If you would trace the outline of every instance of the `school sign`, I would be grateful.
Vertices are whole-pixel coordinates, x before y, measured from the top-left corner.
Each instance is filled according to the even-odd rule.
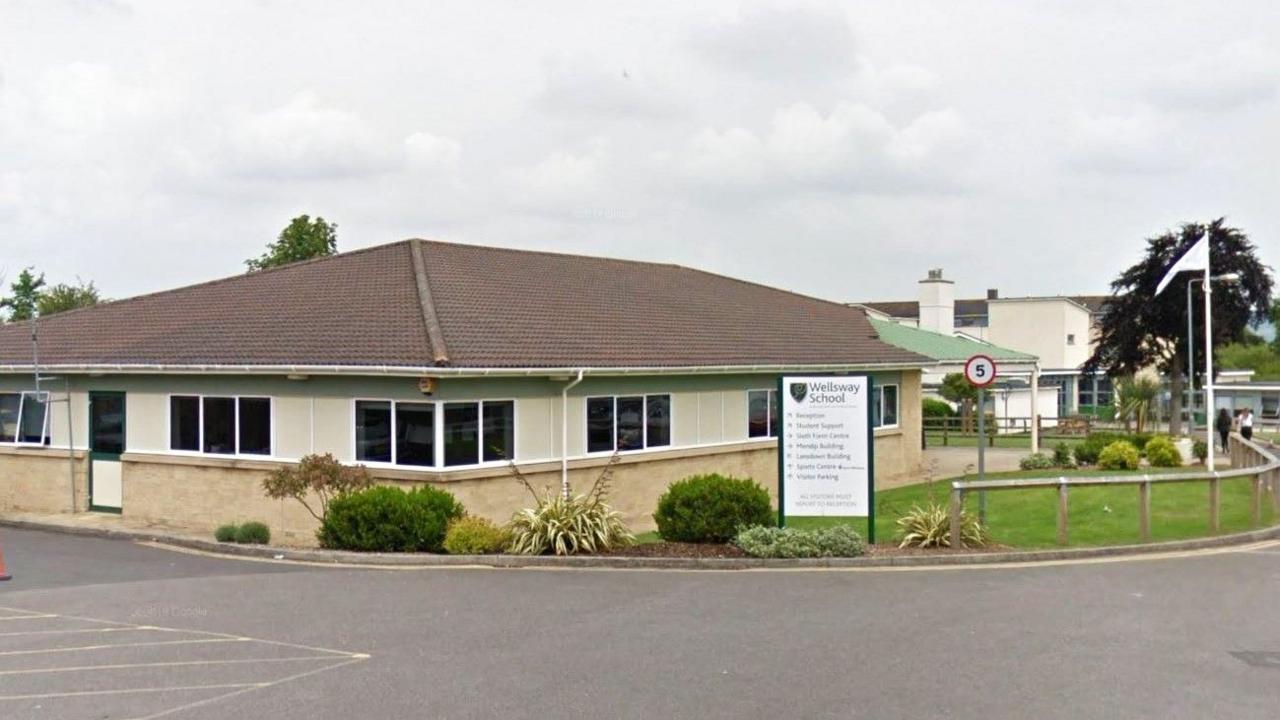
[[[868,517],[868,539],[873,541],[874,511],[874,470],[871,405],[872,390],[871,379],[863,374],[842,376],[784,376],[779,379],[778,395],[781,400],[779,451],[779,521],[784,525],[786,516]]]

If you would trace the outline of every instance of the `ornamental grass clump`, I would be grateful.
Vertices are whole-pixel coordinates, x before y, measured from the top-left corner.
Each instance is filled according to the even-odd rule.
[[[857,557],[865,552],[865,543],[861,535],[846,524],[811,530],[758,525],[743,529],[735,536],[733,543],[749,555],[761,558],[789,558]]]
[[[619,460],[616,452],[587,493],[567,497],[546,487],[541,494],[535,491],[513,462],[509,466],[511,472],[531,494],[535,502],[534,506],[516,512],[508,525],[511,536],[509,551],[516,554],[540,555],[545,554],[567,555],[581,553],[595,553],[634,543],[635,538],[623,522],[621,514],[608,505],[606,501],[614,466]]]
[[[951,546],[950,529],[950,515],[948,509],[935,503],[925,506],[915,505],[897,520],[899,547],[919,547],[923,548]],[[961,515],[961,547],[982,547],[990,541],[987,531],[970,512],[963,511]]]

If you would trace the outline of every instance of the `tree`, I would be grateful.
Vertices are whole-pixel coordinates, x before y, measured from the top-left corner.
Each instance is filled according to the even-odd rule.
[[[37,301],[38,314],[43,317],[71,310],[95,305],[101,301],[98,291],[93,282],[86,284],[78,279],[76,285],[66,284],[60,284],[52,286],[41,294]]]
[[[1112,376],[1133,375],[1152,366],[1171,378],[1171,433],[1180,434],[1184,363],[1187,351],[1187,318],[1185,286],[1194,275],[1182,273],[1164,293],[1156,297],[1154,290],[1165,273],[1191,246],[1205,235],[1209,235],[1211,274],[1239,273],[1240,281],[1231,285],[1221,284],[1214,286],[1213,317],[1214,345],[1242,340],[1249,323],[1266,319],[1271,309],[1272,280],[1269,267],[1260,262],[1246,233],[1226,225],[1223,217],[1206,224],[1190,223],[1148,239],[1144,258],[1121,273],[1111,284],[1112,296],[1098,328],[1096,350],[1081,369],[1087,374],[1101,370]],[[1201,357],[1203,318],[1203,288],[1193,287],[1197,358]]]
[[[295,262],[332,255],[336,252],[336,223],[328,223],[320,216],[313,221],[309,216],[304,214],[293,219],[285,229],[281,231],[276,242],[269,244],[266,252],[260,258],[247,260],[246,265],[251,272],[279,266]]]
[[[1161,388],[1158,379],[1146,374],[1122,378],[1116,383],[1116,400],[1117,414],[1124,423],[1126,432],[1128,432],[1131,421],[1136,422],[1136,432],[1140,434],[1144,432],[1148,418]]]
[[[274,499],[296,499],[315,519],[323,521],[331,500],[372,486],[375,481],[363,465],[347,466],[340,463],[329,452],[322,455],[313,454],[305,456],[295,465],[282,466],[273,471],[262,483],[265,496]]]
[[[960,404],[962,432],[968,432],[972,430],[973,420],[973,411],[977,398],[977,389],[960,373],[951,373],[944,376],[942,384],[938,393],[946,400]]]
[[[35,312],[45,283],[44,275],[35,276],[32,272],[33,268],[29,267],[23,269],[18,278],[10,287],[12,295],[0,300],[0,308],[7,308],[9,312],[8,321],[15,322],[29,320]]]

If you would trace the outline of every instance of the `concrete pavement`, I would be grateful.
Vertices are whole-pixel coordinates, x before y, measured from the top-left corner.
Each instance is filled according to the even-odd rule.
[[[117,541],[0,529],[14,580],[0,587],[0,618],[34,613],[49,618],[0,620],[0,671],[37,671],[0,675],[0,717],[21,718],[269,716],[275,718],[713,718],[772,717],[1141,718],[1274,717],[1280,688],[1280,544],[1202,556],[1059,566],[900,572],[730,572],[486,570],[361,570],[308,567],[188,555]],[[222,642],[75,650],[124,642],[129,632],[164,632],[167,639],[248,638]],[[64,632],[6,636],[2,633],[107,628],[113,623],[166,629],[107,633],[90,643]],[[325,669],[309,674],[280,672],[279,664],[315,663]],[[276,652],[316,652],[322,659],[270,661]],[[141,664],[130,669],[94,669],[113,664]]]

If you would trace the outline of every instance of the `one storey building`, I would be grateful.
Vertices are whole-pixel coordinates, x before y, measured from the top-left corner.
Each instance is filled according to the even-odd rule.
[[[260,483],[271,470],[310,454],[330,453],[344,463],[363,464],[382,482],[448,488],[474,513],[502,522],[530,500],[508,467],[513,461],[535,486],[586,486],[617,452],[611,501],[637,530],[651,527],[655,500],[670,482],[692,474],[714,472],[750,477],[777,491],[777,376],[786,373],[869,373],[873,379],[877,479],[900,481],[920,469],[921,356],[880,340],[863,310],[674,265],[408,240],[63,313],[34,322],[0,326],[0,511],[115,512],[136,520],[203,532],[228,521],[262,520],[285,542],[314,543],[315,521],[296,502],[265,499]]]

